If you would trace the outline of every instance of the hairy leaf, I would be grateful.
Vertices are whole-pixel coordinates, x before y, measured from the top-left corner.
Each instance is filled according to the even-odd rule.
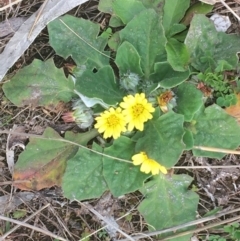
[[[176,109],[177,113],[183,114],[186,122],[190,122],[195,114],[200,108],[203,104],[203,96],[201,91],[199,90],[193,85],[189,83],[181,83],[183,84],[179,85],[175,91],[177,104]]]
[[[213,71],[218,65],[219,61],[224,60],[228,63],[230,67],[229,69],[236,68],[238,59],[237,57],[237,53],[240,49],[240,39],[238,35],[232,34],[228,34],[221,32],[217,32],[214,25],[212,21],[203,15],[197,14],[193,17],[188,34],[186,38],[185,43],[190,53],[191,59],[191,63],[193,67],[202,72],[206,71],[209,67]]]
[[[113,13],[117,15],[121,19],[124,24],[126,24],[136,16],[137,14],[146,9],[142,3],[138,1],[134,0],[116,0],[114,1],[113,2]]]
[[[190,4],[190,0],[186,0],[182,1],[183,0],[166,0],[164,6],[163,25],[167,36],[169,36],[169,33],[173,25],[179,23],[182,18],[184,17],[185,13],[188,8]]]
[[[99,154],[95,153],[90,150],[83,149],[80,148],[76,155],[68,161],[67,166],[65,173],[63,177],[62,187],[64,194],[64,196],[71,200],[78,199],[76,200],[81,200],[95,198],[99,197],[108,189],[105,181],[102,174],[102,167],[101,148],[95,144],[93,146],[93,150],[100,152]]]
[[[157,57],[161,55],[165,54],[165,49],[166,39],[164,33],[164,31],[158,16],[154,10],[149,9],[143,11],[130,21],[124,29],[120,33],[120,37],[122,41],[127,41],[133,45],[139,54],[141,58],[141,66],[144,73],[146,79],[149,79],[150,74],[154,71],[154,64]]]
[[[135,166],[131,163],[127,163],[123,161],[114,159],[107,157],[103,156],[103,174],[107,183],[109,188],[114,196],[119,196],[123,195],[127,193],[133,192],[142,187],[144,180],[149,176],[140,172],[140,168]],[[131,157],[135,154],[134,149],[135,143],[130,140],[129,138],[125,137],[121,137],[114,141],[113,145],[109,147],[104,150],[104,154],[115,157],[127,160],[131,160]]]
[[[48,24],[48,28],[50,41],[51,46],[53,47],[57,54],[65,58],[71,56],[78,65],[84,64],[88,59],[91,60],[90,68],[97,68],[97,69],[109,64],[109,53],[103,50],[106,46],[108,38],[98,37],[100,29],[100,25],[84,19],[82,18],[78,18],[68,15],[62,17],[53,21]]]
[[[119,69],[120,73],[121,74],[134,73],[140,75],[138,76],[142,76],[143,75],[142,70],[140,64],[140,57],[133,45],[128,42],[125,41],[118,49],[116,57],[116,61],[115,61]]]
[[[216,105],[211,106],[206,108],[204,112],[195,113],[197,114],[194,118],[194,122],[192,123],[191,130],[193,134],[194,142],[194,146],[200,146],[220,148],[227,149],[234,149],[238,147],[240,143],[240,138],[239,140],[240,132],[240,127],[237,122],[237,120],[227,114],[223,109]],[[214,152],[204,151],[194,149],[192,153],[196,156],[204,156],[208,157],[221,159],[226,154]]]
[[[17,106],[32,105],[33,107],[40,106],[52,105],[56,106],[60,101],[67,102],[71,100],[74,95],[74,84],[72,80],[65,77],[64,72],[60,69],[56,68],[52,59],[48,60],[45,62],[35,59],[30,65],[22,69],[8,82],[3,85],[3,90],[6,96]]]
[[[184,145],[182,139],[184,134],[183,123],[184,119],[183,115],[177,114],[173,112],[169,112],[165,114],[157,118],[157,117],[146,123],[143,133],[143,137],[139,138],[136,145],[136,153],[140,152],[145,151],[150,158],[155,160],[167,168],[170,168],[176,164],[184,149]]]
[[[199,198],[197,194],[187,189],[193,179],[187,175],[178,175],[166,176],[161,175],[154,177],[154,179],[146,183],[144,187],[139,190],[144,194],[145,198],[139,206],[138,209],[143,216],[147,223],[149,224],[150,230],[161,230],[175,226],[195,220],[196,214]],[[182,240],[188,240],[186,237]],[[161,236],[162,238],[167,236]],[[180,240],[179,238],[176,240]]]
[[[119,89],[119,85],[116,83],[114,73],[111,67],[110,66],[106,66],[102,68],[96,73],[91,72],[93,71],[87,70],[80,77],[76,79],[76,91],[90,98],[96,98],[101,100],[107,104],[111,105],[115,105],[123,99],[124,93]]]
[[[190,74],[189,70],[188,70],[184,72],[175,71],[168,62],[159,62],[154,65],[154,72],[150,77],[150,79],[156,83],[159,83],[161,87],[166,88],[172,88],[180,84],[186,80],[187,80]]]
[[[185,44],[181,43],[175,39],[173,38],[170,39],[169,38],[166,46],[167,55],[167,59],[169,63],[175,71],[183,71],[183,72],[187,71],[188,67],[189,60],[189,54]]]
[[[14,185],[18,188],[26,190],[39,190],[48,187],[61,184],[62,176],[65,170],[67,160],[76,153],[78,148],[76,146],[63,141],[63,139],[55,131],[50,128],[47,128],[44,133],[42,137],[47,139],[43,139],[32,137],[30,138],[30,142],[27,146],[25,151],[21,153],[17,162],[14,168],[14,173],[13,175],[14,181],[24,181],[21,183],[16,182]]]

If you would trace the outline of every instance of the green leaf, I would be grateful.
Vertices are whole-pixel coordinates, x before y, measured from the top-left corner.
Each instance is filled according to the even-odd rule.
[[[182,18],[184,17],[185,13],[188,8],[190,4],[190,0],[184,0],[186,1],[178,0],[166,0],[164,6],[163,24],[166,34],[166,36],[169,36],[169,32],[170,32],[173,25],[179,23]]]
[[[196,88],[193,84],[187,83],[182,83],[182,84],[178,86],[176,90],[173,92],[175,93],[177,98],[176,99],[177,106],[176,107],[176,112],[184,115],[184,118],[186,122],[190,122],[195,114],[200,108],[203,104],[203,96],[201,91]]]
[[[65,134],[65,139],[78,144],[85,146],[89,143],[88,142],[100,134],[99,133],[96,129],[91,129],[91,130],[84,133],[75,133],[71,131],[67,131]]]
[[[216,105],[211,106],[206,108],[204,112],[200,113],[196,113],[196,117],[192,127],[191,127],[193,134],[194,142],[194,146],[200,146],[220,148],[227,149],[234,149],[238,147],[240,143],[240,138],[239,140],[240,132],[240,127],[237,122],[236,119],[228,115],[223,109]],[[194,148],[193,153],[196,156],[204,156],[212,158],[216,158],[220,159],[227,154],[213,152],[203,151],[195,149]]]
[[[158,17],[162,17],[163,13],[163,8],[165,0],[140,0],[146,8],[152,9],[156,10],[154,11],[160,16]]]
[[[115,0],[100,0],[98,6],[98,10],[102,12],[112,14],[113,12],[113,1]]]
[[[229,69],[236,68],[238,59],[237,57],[237,53],[240,49],[240,39],[238,35],[232,34],[228,34],[221,32],[217,32],[213,23],[213,22],[203,15],[195,15],[192,20],[190,28],[187,36],[185,42],[190,53],[191,58],[192,62],[191,63],[193,67],[202,72],[205,72],[210,67],[213,71],[217,66],[219,60],[225,60],[232,68]]]
[[[173,38],[170,39],[169,38],[166,47],[167,55],[167,59],[170,64],[175,71],[186,71],[189,61],[190,60],[188,51],[185,44],[180,42]]]
[[[145,179],[149,176],[141,172],[139,167],[135,166],[131,163],[128,163],[103,156],[103,175],[106,181],[111,192],[115,196],[119,196],[123,195],[127,193],[133,192],[142,187]],[[113,145],[109,147],[104,149],[104,154],[115,157],[127,160],[131,160],[131,157],[135,154],[134,149],[135,143],[126,137],[121,137],[114,141]]]
[[[192,149],[194,144],[193,135],[191,131],[187,129],[185,129],[185,132],[183,137],[183,141],[185,145],[185,150],[190,150]]]
[[[27,146],[25,150],[21,153],[17,162],[14,168],[14,172],[13,177],[16,182],[21,180],[26,182],[18,183],[13,184],[20,189],[29,190],[39,190],[43,188],[50,187],[61,184],[62,176],[65,170],[66,164],[67,159],[71,158],[76,153],[78,148],[76,146],[63,141],[63,140],[52,128],[47,128],[44,132],[43,137],[46,139],[42,139],[34,137],[30,137],[30,142]]]
[[[186,80],[187,80],[190,74],[189,70],[184,72],[182,72],[174,71],[171,66],[168,62],[159,62],[155,64],[154,68],[154,72],[150,77],[150,79],[156,83],[159,83],[161,87],[166,88],[172,88],[180,84]]]
[[[3,85],[3,90],[7,98],[13,103],[17,106],[32,105],[33,107],[47,105],[57,105],[60,101],[67,102],[71,100],[74,95],[74,83],[71,79],[67,79],[61,69],[56,68],[52,59],[48,60],[45,62],[35,59],[30,65],[22,69],[8,82]]]
[[[114,28],[124,26],[124,24],[120,18],[118,16],[112,15],[109,21],[109,26],[110,26]]]
[[[141,66],[145,76],[145,79],[149,79],[150,74],[154,71],[154,64],[157,57],[165,53],[165,48],[166,40],[163,28],[160,22],[159,17],[154,10],[150,9],[143,11],[130,21],[124,29],[120,31],[120,37],[122,41],[127,41],[135,47],[141,58]]]
[[[120,75],[123,75],[129,73],[129,72],[137,74],[140,76],[144,75],[143,74],[140,64],[140,57],[133,45],[128,42],[125,41],[118,49],[115,61],[119,69],[120,73]]]
[[[214,6],[215,5],[212,5],[206,4],[202,2],[198,2],[194,4],[187,10],[187,11],[184,17],[181,21],[181,23],[187,26],[189,25],[192,19],[195,14],[206,14],[211,12]]]
[[[126,24],[136,16],[137,14],[146,9],[142,3],[138,1],[134,0],[117,0],[113,1],[113,8],[114,14],[116,14],[121,19],[124,24]]]
[[[108,45],[113,51],[117,51],[118,48],[121,42],[120,35],[119,36],[119,31],[118,31],[114,33],[108,41]]]
[[[100,29],[100,25],[84,19],[82,18],[78,18],[68,15],[62,17],[53,21],[48,24],[48,28],[50,41],[51,46],[53,47],[57,54],[65,58],[71,56],[78,65],[84,64],[89,58],[92,62],[91,68],[100,68],[104,66],[109,64],[109,53],[103,50],[106,46],[108,38],[98,37]]]
[[[102,175],[102,161],[101,154],[91,152],[93,151],[80,148],[76,155],[67,162],[67,167],[65,173],[63,177],[62,186],[63,192],[65,197],[71,200],[77,199],[78,200],[82,200],[101,197],[102,193],[107,190],[107,185]],[[93,150],[99,151],[101,153],[101,148],[95,144],[93,146]]]
[[[186,26],[182,24],[174,24],[171,28],[169,34],[169,36],[173,36],[185,30],[186,28]]]
[[[139,206],[138,209],[144,217],[145,221],[149,224],[150,230],[161,230],[186,223],[195,220],[196,214],[199,198],[197,194],[187,189],[193,179],[187,175],[178,175],[166,176],[160,175],[158,176],[154,176],[154,179],[146,183],[144,187],[139,190],[144,194],[145,198]]]
[[[146,123],[143,133],[143,137],[138,139],[135,149],[136,153],[144,151],[150,158],[155,160],[167,168],[170,168],[176,164],[183,151],[185,147],[182,140],[184,133],[183,125],[184,119],[183,115],[177,114],[173,112],[169,112],[157,118],[154,118]]]
[[[104,101],[106,104],[111,105],[115,105],[122,100],[122,99],[124,95],[120,90],[115,80],[114,72],[110,66],[106,66],[102,68],[96,73],[91,72],[93,71],[87,70],[83,73],[81,77],[76,79],[76,91],[90,98],[97,98]]]

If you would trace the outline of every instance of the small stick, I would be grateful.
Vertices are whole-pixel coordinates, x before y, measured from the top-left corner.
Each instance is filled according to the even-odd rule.
[[[30,37],[34,28],[36,25],[42,13],[44,8],[46,5],[48,1],[49,0],[45,0],[40,9],[32,26],[29,33],[27,39],[28,37],[28,41]]]
[[[11,7],[16,4],[22,1],[23,0],[17,0],[13,2],[11,2],[7,5],[1,8],[0,7],[0,11],[2,11],[10,7]]]
[[[14,223],[18,225],[26,227],[38,232],[42,233],[56,239],[63,241],[68,241],[68,240],[57,235],[56,235],[53,233],[47,230],[42,229],[26,223],[24,222],[20,221],[10,218],[0,215],[0,220],[2,220]],[[2,238],[1,236],[0,238]]]
[[[227,5],[224,1],[225,0],[218,0],[233,14],[238,20],[239,21],[240,21],[240,17]]]
[[[34,213],[25,219],[24,218],[23,222],[26,222],[35,216],[50,205],[50,203],[46,204],[45,206],[38,210]],[[4,241],[5,239],[6,238],[17,229],[21,226],[19,225],[17,225],[14,227],[2,236],[0,237],[0,241]]]
[[[240,153],[240,151],[236,150],[225,149],[219,148],[210,147],[200,146],[193,146],[193,149],[196,149],[206,151],[216,152],[228,154],[235,154],[239,155]]]

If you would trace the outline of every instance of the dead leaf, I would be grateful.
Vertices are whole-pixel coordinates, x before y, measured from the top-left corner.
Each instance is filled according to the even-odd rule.
[[[13,17],[11,18],[6,20],[0,23],[0,38],[4,37],[8,35],[16,32],[22,24],[26,21],[27,17]]]
[[[47,128],[42,137],[46,139],[42,139],[34,137],[30,137],[30,141],[26,148],[26,150],[20,154],[19,159],[15,165],[14,170],[13,177],[14,181],[23,181],[21,182],[15,182],[14,186],[23,190],[38,190],[49,187],[61,185],[62,177],[66,167],[66,162],[68,158],[75,154],[78,148],[71,144],[61,141],[56,141],[56,139],[63,140],[56,131],[50,128]]]
[[[237,119],[237,120],[240,125],[240,93],[239,93],[235,96],[237,96],[237,101],[236,105],[233,105],[229,107],[225,108],[225,111],[230,115]]]
[[[19,147],[23,149],[24,151],[25,147],[25,143],[27,139],[27,136],[17,135],[18,132],[19,133],[25,133],[25,128],[24,126],[20,126],[14,125],[12,129],[12,132],[17,133],[15,134],[9,134],[7,139],[6,152],[6,156],[8,167],[9,170],[11,174],[13,173],[15,160],[15,151],[16,147]]]

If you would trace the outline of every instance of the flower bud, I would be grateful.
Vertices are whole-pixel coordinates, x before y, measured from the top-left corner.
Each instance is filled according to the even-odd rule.
[[[128,91],[132,91],[136,92],[136,88],[139,82],[140,78],[137,74],[133,73],[129,73],[124,75],[121,77],[121,86]]]
[[[79,127],[84,129],[90,127],[92,124],[94,120],[92,114],[93,116],[93,114],[92,110],[85,105],[80,98],[79,100],[74,101],[72,105],[73,112],[68,112],[63,114],[62,119],[66,122],[76,122],[76,123]]]

